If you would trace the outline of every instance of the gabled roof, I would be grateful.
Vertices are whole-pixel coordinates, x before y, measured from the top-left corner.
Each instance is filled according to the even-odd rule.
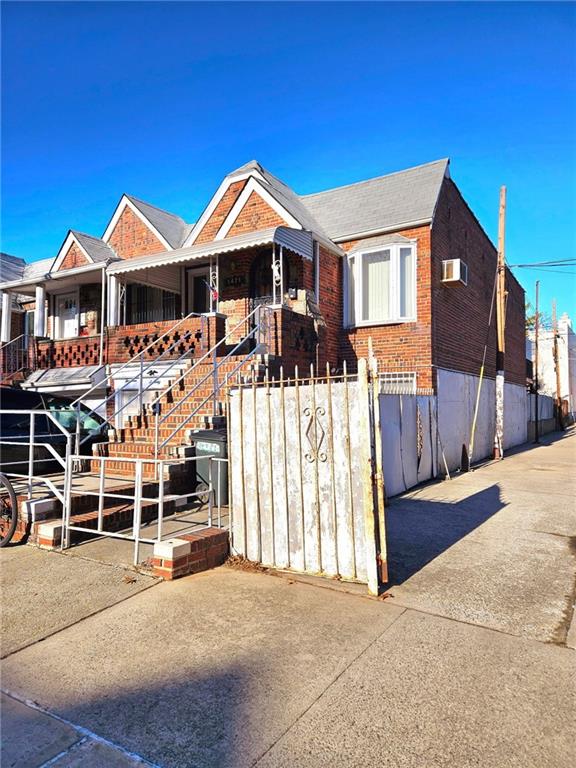
[[[187,224],[181,217],[166,211],[130,195],[124,195],[153,226],[171,246],[172,248],[176,248],[180,247],[191,230],[191,225]]]
[[[332,240],[343,240],[349,237],[413,224],[419,222],[430,221],[433,217],[443,179],[448,175],[449,159],[443,159],[395,173],[309,195],[300,196],[300,201]]]
[[[113,249],[99,238],[83,233],[74,230],[70,230],[71,233],[94,263],[118,258]]]

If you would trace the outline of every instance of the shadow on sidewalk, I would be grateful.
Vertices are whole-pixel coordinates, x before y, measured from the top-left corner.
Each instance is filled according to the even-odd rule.
[[[496,484],[456,502],[423,500],[416,498],[397,498],[386,508],[386,528],[389,574],[390,579],[387,588],[403,583],[427,564],[482,524],[505,506],[500,497],[500,487]]]

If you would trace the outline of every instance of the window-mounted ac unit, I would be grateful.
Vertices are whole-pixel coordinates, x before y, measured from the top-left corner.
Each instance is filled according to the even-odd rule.
[[[442,260],[442,282],[447,283],[455,283],[459,282],[467,286],[468,276],[468,269],[467,264],[460,259]]]

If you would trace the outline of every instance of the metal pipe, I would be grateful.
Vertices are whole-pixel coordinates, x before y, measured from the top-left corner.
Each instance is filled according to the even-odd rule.
[[[104,342],[105,320],[106,294],[106,272],[105,265],[102,269],[101,286],[101,305],[100,328],[100,338],[99,361],[99,366],[103,366],[104,356]]]
[[[35,415],[33,412],[30,419],[29,438],[30,442],[29,449],[28,474],[28,493],[27,497],[29,501],[32,496],[32,478],[34,474],[34,457],[35,435]]]

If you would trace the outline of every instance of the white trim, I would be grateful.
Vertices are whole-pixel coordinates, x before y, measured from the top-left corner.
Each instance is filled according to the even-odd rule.
[[[240,194],[218,231],[214,239],[216,241],[224,239],[232,227],[250,196],[254,192],[260,196],[262,200],[266,203],[286,222],[287,226],[298,229],[303,229],[302,225],[262,186],[261,182],[253,177],[251,177]]]
[[[79,241],[72,231],[69,232],[57,255],[55,260],[50,268],[50,272],[57,271],[64,260],[72,244],[75,243],[88,260],[89,264],[95,263],[93,259]]]
[[[132,212],[142,221],[159,240],[166,249],[171,251],[173,248],[163,236],[145,216],[129,199],[126,195],[123,195],[101,239],[107,243],[115,227],[125,208],[129,207]]]
[[[407,241],[369,247],[354,252],[348,255],[344,267],[343,296],[343,313],[344,327],[348,329],[412,323],[417,321],[417,286],[418,262],[417,243],[416,239],[411,239],[408,245]],[[366,254],[382,252],[383,251],[390,250],[390,297],[393,303],[394,316],[385,320],[360,320],[362,310],[363,279],[362,260]],[[413,291],[413,314],[404,318],[399,315],[400,300],[399,281],[399,252],[401,248],[411,248],[414,256]],[[355,321],[351,322],[349,316],[349,264],[351,259],[354,259],[357,269],[354,289],[354,305]]]
[[[402,223],[398,223],[392,226],[359,232],[354,232],[343,236],[339,236],[331,239],[335,243],[347,242],[374,236],[381,234],[396,233],[401,234],[401,230],[409,229],[433,223],[430,218]]]
[[[212,197],[210,201],[181,247],[193,245],[197,238],[212,215],[217,206],[231,185],[238,182],[243,181],[253,176],[265,181],[264,177],[255,169],[232,177],[228,176],[225,177]]]

